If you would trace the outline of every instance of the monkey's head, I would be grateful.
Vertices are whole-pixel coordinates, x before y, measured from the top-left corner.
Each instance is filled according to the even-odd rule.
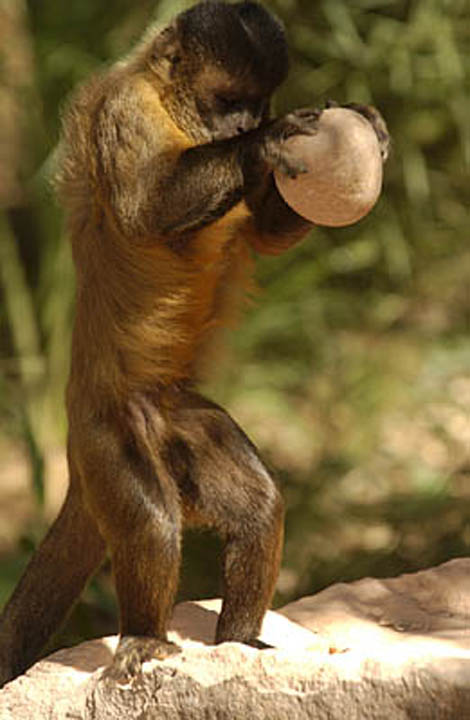
[[[158,80],[163,99],[178,126],[197,141],[209,141],[228,138],[255,128],[268,117],[270,99],[274,90],[286,78],[288,67],[287,46],[283,29],[280,23],[257,3],[248,1],[231,4],[210,1],[198,4],[181,14],[151,42],[146,61]]]

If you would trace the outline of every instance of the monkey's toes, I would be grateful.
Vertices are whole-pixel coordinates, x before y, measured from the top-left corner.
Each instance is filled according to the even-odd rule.
[[[142,664],[153,659],[164,660],[181,652],[181,648],[173,642],[156,638],[135,636],[124,636],[120,639],[119,644],[112,662],[108,668],[103,672],[104,677],[119,683],[127,683],[142,673]]]
[[[266,643],[258,638],[253,638],[255,639],[248,640],[243,643],[258,650],[276,649],[274,648],[276,647],[267,643]]]

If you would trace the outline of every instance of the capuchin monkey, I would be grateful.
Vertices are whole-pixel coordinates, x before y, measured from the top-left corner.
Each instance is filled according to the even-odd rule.
[[[77,293],[70,376],[67,392],[69,487],[61,512],[29,564],[0,620],[0,685],[26,670],[38,657],[48,638],[61,624],[86,583],[110,553],[119,605],[121,638],[110,671],[116,677],[132,677],[150,657],[164,658],[179,650],[166,637],[178,581],[183,527],[215,528],[223,540],[223,604],[216,631],[216,642],[237,641],[257,646],[262,620],[273,594],[279,568],[283,534],[283,502],[253,444],[223,409],[198,394],[196,387],[218,330],[233,322],[250,285],[253,253],[276,255],[298,243],[312,227],[285,204],[274,185],[274,169],[295,176],[304,169],[291,159],[283,143],[289,136],[314,134],[320,110],[303,109],[274,120],[270,115],[270,98],[288,73],[288,53],[281,24],[256,2],[203,2],[178,15],[166,29],[150,32],[130,57],[91,79],[75,94],[64,116],[57,188],[67,213],[77,279]]]

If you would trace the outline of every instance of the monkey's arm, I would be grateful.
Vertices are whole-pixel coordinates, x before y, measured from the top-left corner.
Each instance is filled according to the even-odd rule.
[[[197,146],[186,151],[181,155],[168,181],[176,202],[161,209],[155,218],[166,234],[179,233],[202,228],[221,217],[237,203],[244,198],[251,213],[243,229],[249,242],[257,252],[269,254],[277,254],[300,241],[313,225],[295,213],[283,200],[276,187],[271,166],[260,138],[263,132],[262,128],[228,140]]]
[[[96,176],[95,184],[100,190],[100,199],[109,209],[114,220],[122,232],[130,238],[176,236],[191,230],[199,229],[221,217],[243,197],[243,174],[238,160],[237,143],[230,141],[193,146],[192,142],[174,123],[160,103],[157,93],[151,91],[146,82],[133,77],[133,81],[104,91],[91,127],[91,166],[95,168]],[[69,134],[73,141],[73,126]]]
[[[96,114],[92,140],[98,184],[119,227],[128,237],[176,236],[200,229],[220,218],[244,197],[253,215],[253,246],[260,251],[269,245],[268,236],[282,237],[303,234],[311,227],[289,209],[277,192],[272,179],[272,167],[276,162],[282,167],[282,154],[279,149],[281,138],[279,128],[284,121],[292,130],[292,122],[281,120],[229,139],[192,146],[189,139],[179,130],[143,82],[136,81],[105,95]]]
[[[260,181],[248,190],[245,201],[252,212],[244,227],[246,237],[255,251],[261,254],[276,255],[280,254],[301,241],[314,225],[292,210],[283,199],[277,189],[272,172],[262,174]]]

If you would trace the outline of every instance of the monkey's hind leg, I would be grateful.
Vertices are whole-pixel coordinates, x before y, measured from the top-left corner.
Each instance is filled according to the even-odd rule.
[[[75,479],[71,477],[70,487],[60,513],[41,544],[33,556],[11,598],[7,604],[0,618],[0,686],[22,673],[36,661],[49,638],[59,628],[90,576],[101,564],[105,551],[105,546],[95,523],[84,507]]]
[[[216,632],[216,642],[235,641],[248,643],[256,647],[265,647],[256,639],[260,633],[263,617],[271,602],[279,571],[283,541],[283,503],[274,483],[254,452],[248,445],[245,450],[251,450],[253,465],[251,469],[252,475],[249,479],[246,467],[244,477],[245,487],[234,478],[237,488],[229,494],[232,499],[232,507],[222,514],[217,524],[220,533],[225,540],[223,559],[223,605]],[[250,482],[252,476],[254,484]]]
[[[144,409],[135,402],[130,423],[127,427],[121,427],[108,418],[90,432],[85,448],[80,451],[85,476],[94,482],[87,482],[84,493],[110,552],[120,614],[120,640],[112,663],[106,674],[114,679],[126,681],[140,672],[142,663],[154,657],[162,659],[180,650],[172,643],[168,642],[166,632],[173,606],[179,575],[181,546],[181,515],[177,488],[165,472],[157,471],[147,434],[152,434],[152,422],[143,417]]]
[[[175,435],[168,444],[165,455],[182,493],[187,523],[212,527],[220,534],[224,542],[223,567],[223,605],[216,632],[216,641],[238,641],[262,647],[256,639],[260,633],[263,617],[271,602],[280,566],[283,536],[283,502],[274,482],[259,457],[255,447],[227,413],[221,408],[202,399],[195,405],[194,397],[189,399],[189,406],[179,409],[173,419]]]

